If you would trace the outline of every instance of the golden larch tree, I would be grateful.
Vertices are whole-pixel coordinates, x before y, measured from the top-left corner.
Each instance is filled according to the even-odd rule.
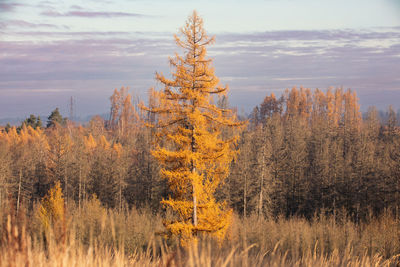
[[[174,212],[174,219],[163,222],[168,232],[179,237],[183,245],[189,244],[191,240],[195,240],[198,233],[206,232],[222,241],[229,226],[232,212],[224,202],[218,202],[214,195],[228,174],[230,164],[238,152],[232,149],[239,136],[234,136],[224,141],[221,136],[221,131],[226,127],[240,128],[243,123],[238,122],[235,113],[228,109],[223,109],[214,104],[214,97],[222,97],[227,91],[227,87],[220,86],[211,64],[212,60],[206,57],[206,46],[214,42],[214,37],[208,37],[203,27],[203,21],[195,11],[188,19],[179,36],[175,35],[175,40],[178,46],[184,50],[184,56],[177,55],[169,60],[173,70],[172,79],[167,79],[163,74],[157,73],[156,78],[164,87],[162,91],[153,92],[153,97],[157,98],[156,104],[143,108],[157,115],[157,121],[151,126],[156,128],[157,143],[151,154],[161,163],[161,174],[168,182],[173,196],[163,200],[162,204]]]

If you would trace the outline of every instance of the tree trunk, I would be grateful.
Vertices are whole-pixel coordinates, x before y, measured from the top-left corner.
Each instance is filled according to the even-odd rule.
[[[22,178],[22,171],[20,168],[19,173],[19,182],[18,189],[17,204],[17,215],[19,210],[20,204],[21,188]]]
[[[151,155],[152,154],[148,153],[147,160],[147,169],[148,183],[147,190],[148,200],[152,207],[153,199],[153,179],[151,161]],[[149,147],[149,152],[151,149],[151,142],[150,140]]]
[[[69,203],[68,202],[68,177],[66,173],[66,168],[64,168],[64,173],[65,189],[65,204]]]
[[[193,183],[192,182],[193,188],[193,222],[194,226],[197,226],[198,222],[197,217],[197,200],[195,187]],[[193,175],[194,173],[195,175],[196,170],[194,167],[192,170]]]
[[[196,188],[194,182],[195,181],[192,181],[193,193],[193,225],[196,226],[197,226],[198,222],[197,215],[197,205]],[[192,134],[191,138],[192,138],[191,144],[191,148],[192,152],[195,152],[196,148],[195,141],[195,131],[193,125],[192,127]],[[193,175],[196,174],[196,169],[194,166],[193,160],[191,164],[192,173]]]
[[[259,203],[259,207],[258,214],[259,218],[261,218],[263,210],[263,193],[264,181],[265,163],[265,145],[266,139],[265,141],[264,135],[263,126],[262,129],[261,134],[263,135],[262,140],[263,140],[262,147],[262,151],[261,170],[261,177],[260,186]]]
[[[244,179],[244,184],[243,201],[243,215],[245,219],[247,216],[247,172],[245,168]]]
[[[121,212],[122,208],[122,187],[120,173],[119,175],[119,212]]]
[[[81,205],[82,189],[82,183],[81,170],[81,166],[79,166],[79,187],[78,198],[78,202],[79,212],[81,209]]]
[[[260,187],[259,202],[259,206],[258,215],[260,219],[262,215],[263,205],[263,184],[264,176],[262,173],[261,175]]]
[[[197,204],[196,189],[194,184],[192,181],[193,191],[193,222],[194,226],[197,226],[198,222],[197,215]],[[193,124],[192,127],[192,140],[191,146],[192,152],[195,152],[196,148],[195,147],[195,130]],[[195,38],[196,34],[196,26],[195,22],[196,20],[194,18],[193,29],[194,29],[193,34],[193,40],[194,44],[196,42]],[[193,165],[193,161],[192,163],[192,174],[196,174],[196,169]],[[193,74],[195,77],[196,69],[196,64],[193,64]],[[193,51],[193,55],[196,56],[196,48],[194,45]],[[192,88],[193,91],[195,91],[195,81],[193,81]],[[194,99],[192,105],[195,107],[196,103]],[[194,107],[192,111],[193,113],[195,109]]]

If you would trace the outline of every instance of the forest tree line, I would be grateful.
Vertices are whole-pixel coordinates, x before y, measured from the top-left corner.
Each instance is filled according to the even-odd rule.
[[[218,191],[218,199],[225,200],[237,213],[247,216],[255,213],[261,216],[302,216],[309,218],[321,212],[329,214],[344,212],[356,222],[388,209],[397,215],[400,204],[400,133],[395,112],[389,107],[387,118],[383,123],[376,108],[370,108],[364,117],[361,113],[355,93],[338,89],[326,91],[294,88],[285,92],[278,99],[272,94],[265,97],[264,101],[256,107],[248,118],[247,128],[240,132],[238,147],[240,154],[231,164],[230,174]],[[157,120],[157,116],[139,108],[126,88],[120,88],[110,97],[111,109],[108,120],[95,115],[86,125],[79,125],[62,117],[57,110],[52,113],[45,128],[36,116],[31,116],[19,127],[7,127],[0,132],[0,209],[11,203],[18,210],[22,206],[29,208],[43,197],[56,182],[60,182],[66,202],[80,206],[83,200],[96,196],[104,206],[120,209],[127,207],[150,207],[155,213],[161,210],[160,201],[171,193],[165,181],[159,176],[159,166],[150,153],[154,145],[154,129],[145,126]],[[224,97],[217,100],[220,108],[229,108],[228,99]],[[155,102],[154,94],[150,91],[148,103]],[[221,133],[227,136],[235,135],[227,130]]]

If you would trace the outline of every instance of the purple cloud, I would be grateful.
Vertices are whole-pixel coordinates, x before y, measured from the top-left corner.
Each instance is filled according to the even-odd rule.
[[[66,32],[64,31],[16,31],[11,34],[17,36],[21,36],[48,37],[54,37],[85,38],[99,38],[110,37],[117,38],[120,36],[127,35],[131,32],[121,31],[111,31],[95,32],[87,31],[89,32],[75,31]],[[68,26],[64,26],[62,27],[66,27]]]
[[[73,5],[69,8],[72,9],[79,10],[83,10],[84,8],[80,6],[76,5]]]
[[[374,29],[362,32],[360,31],[350,29],[342,30],[294,30],[272,31],[245,34],[237,33],[219,34],[217,37],[217,42],[220,40],[224,42],[235,41],[239,40],[242,41],[263,41],[267,40],[272,41],[297,40],[339,40],[362,39],[366,39],[395,38],[400,38],[400,26],[398,27],[384,28],[384,31],[374,31]]]
[[[7,21],[0,22],[0,28],[16,27],[29,28],[43,28],[41,27],[50,28],[60,28],[57,26],[52,24],[44,23],[33,23],[21,20],[5,20]]]
[[[141,14],[137,13],[119,12],[104,12],[84,11],[70,11],[65,13],[61,13],[56,11],[50,10],[49,10],[41,13],[41,14],[45,16],[58,17],[82,17],[93,18],[97,17],[102,18],[126,17],[145,17],[146,15]]]
[[[0,11],[12,11],[17,7],[21,6],[25,6],[25,4],[17,3],[10,3],[6,2],[4,3],[0,3]]]
[[[356,90],[364,110],[371,104],[383,109],[392,103],[397,110],[400,104],[392,101],[400,98],[400,81],[398,77],[398,67],[400,63],[400,44],[399,28],[375,31],[309,31],[305,32],[287,31],[247,34],[217,35],[217,44],[209,48],[209,54],[214,60],[215,70],[222,83],[228,83],[231,89],[230,100],[232,104],[249,111],[267,94],[273,92],[279,95],[284,89],[302,85],[306,87],[325,89],[331,86],[349,88]],[[68,39],[49,42],[0,42],[3,55],[0,59],[0,116],[9,116],[18,112],[16,106],[24,101],[24,111],[39,113],[31,103],[66,103],[72,94],[78,101],[81,114],[89,114],[106,110],[108,106],[108,98],[114,88],[129,86],[144,99],[147,89],[152,86],[159,86],[154,80],[154,71],[160,71],[169,77],[168,57],[178,50],[173,41],[172,34],[164,34],[155,38],[152,34],[119,32],[24,32],[19,34],[30,35],[62,36]],[[15,103],[5,108],[9,102]]]

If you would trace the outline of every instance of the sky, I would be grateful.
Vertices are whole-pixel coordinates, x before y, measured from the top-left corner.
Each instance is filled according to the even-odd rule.
[[[400,108],[400,0],[213,0],[120,0],[116,1],[106,0],[48,0],[44,1],[26,0],[0,0],[0,119],[17,117],[24,118],[30,114],[47,115],[58,106],[64,115],[68,116],[70,97],[74,99],[75,116],[84,117],[90,115],[107,113],[109,109],[109,98],[115,88],[130,87],[131,93],[146,101],[148,89],[152,87],[162,88],[154,79],[156,71],[170,75],[168,57],[181,52],[174,43],[173,34],[177,33],[195,8],[203,18],[205,28],[210,35],[215,35],[216,43],[208,49],[208,55],[212,58],[216,73],[223,85],[228,84],[230,89],[229,97],[231,105],[238,107],[239,111],[249,112],[272,92],[279,95],[287,88],[300,87],[325,89],[339,87],[356,91],[363,111],[373,105],[384,111],[391,104],[396,110]]]

